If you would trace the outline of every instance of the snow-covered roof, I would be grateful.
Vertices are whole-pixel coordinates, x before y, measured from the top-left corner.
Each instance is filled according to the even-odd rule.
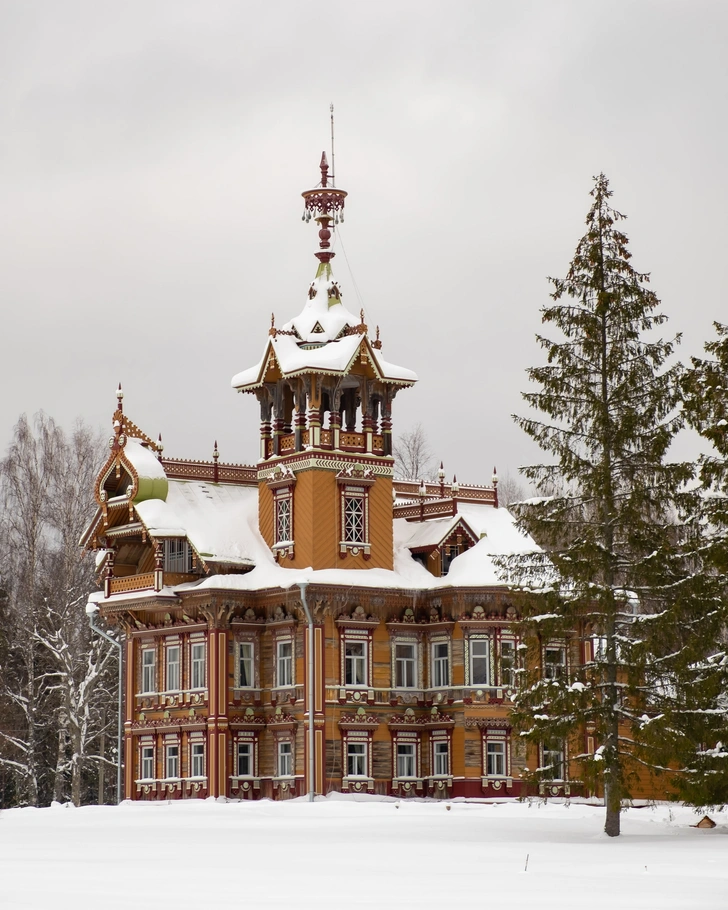
[[[283,326],[283,331],[295,331],[303,342],[312,343],[323,343],[337,339],[345,326],[356,327],[359,321],[342,303],[340,290],[332,275],[330,262],[322,262],[319,266],[316,276],[309,289],[307,301],[301,313]]]
[[[283,375],[290,376],[311,372],[330,374],[348,374],[360,352],[370,363],[382,381],[411,384],[417,381],[417,375],[412,371],[388,362],[370,342],[366,333],[366,326],[342,304],[340,289],[332,277],[330,262],[320,263],[303,310],[279,330],[272,329],[262,358],[256,365],[235,375],[231,382],[232,387],[240,391],[248,391],[261,386],[270,363],[273,358]]]
[[[451,533],[462,520],[462,516],[457,514],[450,517],[429,520],[421,522],[404,522],[405,527],[399,527],[399,533],[401,537],[401,543],[410,550],[414,550],[439,546]]]
[[[128,437],[123,448],[124,457],[132,467],[138,478],[138,490],[135,496],[135,501],[157,498],[162,499],[166,496],[168,483],[164,468],[154,453],[138,439],[134,437]]]
[[[236,565],[253,566],[270,554],[257,528],[257,514],[258,494],[257,488],[195,481],[170,480],[166,501],[150,499],[135,506],[138,517],[152,537],[187,537],[198,554],[204,559]]]

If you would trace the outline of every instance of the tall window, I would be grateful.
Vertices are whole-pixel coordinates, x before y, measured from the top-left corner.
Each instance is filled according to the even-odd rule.
[[[557,646],[549,646],[544,649],[544,678],[554,680],[565,677],[566,661],[566,655],[565,648]]]
[[[344,651],[345,685],[350,686],[363,686],[367,684],[367,675],[366,671],[367,657],[367,650],[366,643],[362,641],[345,641],[344,646]]]
[[[398,688],[412,688],[416,686],[416,646],[414,643],[410,644],[397,643],[395,646],[395,686]]]
[[[293,684],[293,650],[292,641],[277,641],[276,662],[276,685],[280,687],[283,686],[289,686]]]
[[[397,743],[397,778],[416,777],[416,764],[415,743]]]
[[[166,691],[178,691],[180,688],[180,647],[176,645],[167,647],[166,652]]]
[[[239,742],[237,746],[237,777],[243,777],[253,776],[253,743],[249,742]]]
[[[198,742],[194,742],[191,746],[191,777],[205,777],[205,750],[204,743]]]
[[[362,777],[367,776],[367,744],[362,742],[347,742],[347,777]]]
[[[201,689],[206,687],[206,647],[204,642],[194,642],[191,647],[191,689]]]
[[[502,640],[500,645],[501,651],[500,674],[500,684],[506,688],[516,688],[516,655],[515,642],[507,640]]]
[[[542,767],[544,776],[549,779],[556,780],[565,780],[565,753],[563,741],[551,741],[543,744],[543,754]]]
[[[167,539],[164,543],[164,570],[173,573],[188,574],[192,572],[192,551],[186,539]]]
[[[240,642],[238,645],[238,687],[254,687],[254,646],[252,642]]]
[[[154,761],[154,747],[150,745],[151,746],[143,746],[141,750],[141,778],[145,780],[152,780],[155,778]]]
[[[343,541],[348,544],[365,544],[365,509],[366,501],[364,487],[346,487],[343,496]]]
[[[449,763],[449,743],[446,741],[436,741],[433,746],[433,770],[434,776],[445,776],[449,775],[450,766]]]
[[[481,685],[487,686],[490,684],[489,657],[490,643],[488,639],[471,639],[469,643],[470,647],[470,685],[476,686]]]
[[[434,687],[444,687],[449,685],[449,646],[447,642],[437,642],[432,645],[432,676],[431,685]]]
[[[175,779],[179,777],[179,744],[171,744],[166,746],[166,778],[171,779]]]
[[[275,493],[275,540],[276,544],[283,543],[288,543],[293,540],[292,529],[292,497],[289,489],[284,489]]]
[[[486,774],[490,777],[501,777],[506,776],[506,744],[504,740],[488,740],[486,743]]]
[[[156,650],[149,648],[142,651],[142,693],[152,693],[156,692]]]
[[[292,751],[292,744],[288,741],[283,741],[278,743],[278,776],[283,777],[292,776],[293,772]]]

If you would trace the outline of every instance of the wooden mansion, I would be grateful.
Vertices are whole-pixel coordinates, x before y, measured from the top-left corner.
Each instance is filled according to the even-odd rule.
[[[260,455],[255,466],[198,461],[173,460],[127,416],[120,386],[108,457],[95,483],[96,513],[81,542],[96,553],[103,590],[95,595],[102,618],[121,629],[125,643],[124,796],[134,799],[207,797],[280,798],[335,791],[443,797],[521,795],[521,769],[540,761],[554,768],[549,794],[573,793],[565,745],[552,743],[543,755],[529,755],[509,724],[510,700],[518,681],[519,643],[513,629],[517,605],[496,571],[495,556],[534,549],[498,502],[497,476],[489,487],[446,482],[442,469],[436,482],[394,479],[392,412],[395,396],[416,384],[415,374],[384,359],[379,333],[346,309],[332,270],[331,234],[342,215],[347,194],[334,185],[322,156],[320,185],[303,193],[305,220],[318,223],[317,269],[300,313],[280,328],[271,325],[260,362],[232,378],[233,389],[256,397],[260,405]],[[573,656],[565,644],[554,643],[544,653],[545,672],[561,673]]]

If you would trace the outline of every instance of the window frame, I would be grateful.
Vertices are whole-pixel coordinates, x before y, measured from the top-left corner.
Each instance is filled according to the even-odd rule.
[[[180,747],[178,741],[173,743],[165,743],[165,780],[180,780]],[[175,766],[176,774],[170,774],[170,762],[174,760]],[[175,754],[172,756],[172,750],[175,750]]]
[[[419,641],[409,638],[396,638],[392,641],[393,689],[404,689],[411,690],[420,688],[419,670],[420,668]],[[411,648],[413,657],[399,656],[398,648]],[[407,669],[411,669],[411,683],[406,682],[409,674]]]
[[[235,761],[235,768],[236,772],[235,776],[239,778],[250,778],[255,777],[255,756],[254,741],[245,739],[247,740],[238,739],[236,744]],[[243,750],[247,751],[247,757],[249,769],[246,773],[241,773],[240,766]]]
[[[276,777],[281,778],[290,778],[294,776],[295,772],[293,749],[293,744],[291,740],[286,738],[277,741],[276,750]],[[283,766],[284,764],[289,766],[287,771],[284,774]],[[285,758],[285,763],[281,760]]]
[[[343,679],[343,685],[347,688],[369,688],[369,644],[368,637],[354,636],[345,634],[342,638],[342,646],[343,652],[342,656],[344,668]],[[347,648],[361,647],[361,655],[347,655]],[[358,679],[359,673],[354,670],[361,670],[361,680]]]
[[[558,739],[546,742],[542,742],[540,748],[541,768],[545,770],[541,772],[543,780],[558,783],[568,781],[568,758],[566,744],[564,740]],[[557,770],[561,770],[561,777],[546,770],[547,766],[547,755],[556,755],[561,757],[556,761]],[[548,761],[549,766],[555,765],[553,761]],[[554,744],[560,748],[553,748]]]
[[[275,684],[274,688],[278,689],[283,688],[289,688],[295,686],[295,643],[292,636],[284,636],[276,639],[275,648]],[[281,649],[287,646],[290,650],[290,655],[281,657]],[[287,674],[282,674],[282,668],[287,666],[288,670]]]
[[[511,636],[502,636],[499,643],[498,678],[499,685],[503,688],[510,689],[516,689],[518,680],[517,674],[518,664],[518,643],[516,638]],[[511,666],[507,668],[504,662],[504,645],[512,651]]]
[[[140,743],[140,762],[139,766],[140,780],[145,781],[152,781],[156,779],[156,751],[154,743]],[[151,774],[145,776],[146,764],[148,763],[151,770]],[[148,751],[151,755],[145,755]]]
[[[181,663],[182,651],[181,645],[178,641],[165,646],[165,692],[177,692],[181,691],[182,669],[182,661]],[[170,667],[176,666],[176,685],[170,685]],[[178,652],[176,661],[170,661],[170,656],[174,651]]]
[[[193,574],[193,553],[192,548],[187,538],[164,538],[163,563],[164,571],[173,574]]]
[[[199,691],[207,689],[207,642],[204,640],[191,640],[190,645],[190,691]],[[201,649],[201,657],[196,656],[196,649]],[[202,684],[199,683],[201,678]],[[202,669],[200,673],[200,665]]]
[[[140,694],[147,695],[156,694],[158,690],[157,675],[157,650],[156,645],[142,647],[141,652],[141,687]],[[151,656],[151,662],[147,662],[147,656]],[[149,683],[151,680],[151,688]]]
[[[449,738],[442,739],[434,739],[432,742],[432,776],[438,778],[451,777],[451,751]],[[445,760],[445,770],[438,769],[438,764],[442,764],[437,759],[441,759],[444,754]]]
[[[396,776],[397,780],[412,780],[418,778],[417,757],[417,745],[415,742],[405,741],[398,739],[395,744],[395,754]],[[401,773],[401,769],[400,760],[406,758],[409,762],[411,759],[411,764],[412,774],[406,774]],[[408,750],[406,753],[399,750]]]
[[[468,655],[467,653],[466,672],[467,676],[466,685],[472,688],[490,688],[493,684],[493,676],[492,672],[493,664],[493,639],[491,635],[484,633],[472,633],[468,636],[467,643]],[[486,682],[475,682],[474,660],[485,661],[486,678]],[[473,654],[475,644],[484,646],[485,654]]]
[[[551,642],[543,646],[543,660],[542,664],[543,672],[543,679],[556,682],[560,680],[564,681],[568,680],[568,650],[565,643]],[[553,654],[557,652],[560,656],[560,660],[556,662],[547,660],[549,653]]]
[[[451,650],[450,639],[437,639],[430,642],[430,665],[431,669],[430,674],[430,688],[446,688],[450,686]],[[436,656],[436,649],[445,647],[445,656]],[[441,680],[443,661],[445,668],[444,681]]]
[[[274,548],[281,548],[292,547],[294,542],[293,523],[293,492],[291,487],[284,487],[273,492],[274,506]],[[288,534],[283,534],[284,526],[288,528]]]
[[[198,779],[206,777],[206,752],[204,740],[192,740],[189,745],[189,761],[190,777]],[[195,765],[201,763],[201,772],[195,773],[196,770]]]
[[[369,745],[367,739],[354,739],[347,736],[345,745],[346,753],[346,777],[357,779],[369,778]],[[356,763],[361,770],[351,770],[351,761],[352,757],[356,758]]]
[[[355,465],[340,472],[337,476],[339,495],[339,556],[344,559],[348,554],[354,556],[362,555],[366,561],[371,557],[371,535],[369,502],[371,487],[375,482],[375,478],[371,476],[371,472],[360,466]],[[360,520],[355,521],[357,528],[354,532],[354,510],[358,513]],[[355,508],[354,502],[359,503]]]
[[[247,639],[236,642],[236,687],[246,689],[256,688],[256,669],[255,660],[256,652],[255,641]],[[243,664],[249,664],[249,674],[250,682],[243,682],[243,676],[242,672]],[[248,657],[243,657],[243,649],[249,649],[250,653]]]

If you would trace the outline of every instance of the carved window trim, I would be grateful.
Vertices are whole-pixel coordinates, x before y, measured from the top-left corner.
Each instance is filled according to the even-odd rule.
[[[508,781],[512,779],[511,756],[511,728],[506,726],[485,726],[482,730],[482,757],[483,779],[489,781]],[[503,773],[494,773],[492,769],[494,762],[489,762],[489,756],[502,755],[503,759]],[[497,745],[503,748],[496,751],[488,747]]]
[[[370,489],[375,481],[361,466],[354,466],[350,472],[344,471],[337,475],[337,482],[339,490],[339,554],[342,559],[348,554],[355,556],[362,554],[365,559],[369,559],[371,555],[369,504]],[[355,521],[357,514],[360,513],[361,521]]]
[[[140,736],[137,746],[138,776],[135,783],[149,783],[156,780],[156,766],[157,754],[155,737],[151,735]],[[148,776],[144,774],[145,769],[145,752],[146,754],[146,760],[151,762],[151,775]]]
[[[259,778],[259,760],[258,751],[259,739],[257,731],[238,731],[234,737],[234,751],[233,755],[234,761],[232,777],[236,780],[253,780]],[[240,760],[241,746],[244,746],[250,761],[249,773],[245,774],[240,774]]]
[[[189,661],[188,659],[189,692],[202,692],[208,690],[208,658],[207,637],[205,633],[197,633],[190,636],[188,647]]]
[[[272,551],[278,560],[285,557],[293,559],[294,555],[294,489],[296,482],[296,475],[288,469],[282,469],[279,465],[266,482],[272,494],[273,502],[273,542]]]
[[[421,757],[422,740],[421,733],[417,731],[396,731],[392,738],[392,777],[393,787],[396,788],[403,784],[415,785],[416,789],[422,789],[422,766]],[[406,748],[408,753],[413,758],[413,775],[404,775],[400,776],[399,772],[401,767],[400,758],[405,757],[400,755],[400,747]]]
[[[371,687],[373,654],[371,629],[360,629],[343,626],[340,630],[340,673],[341,687],[347,689],[367,689]],[[363,648],[364,681],[360,683],[347,682],[347,659],[346,650],[348,644],[361,644]]]

